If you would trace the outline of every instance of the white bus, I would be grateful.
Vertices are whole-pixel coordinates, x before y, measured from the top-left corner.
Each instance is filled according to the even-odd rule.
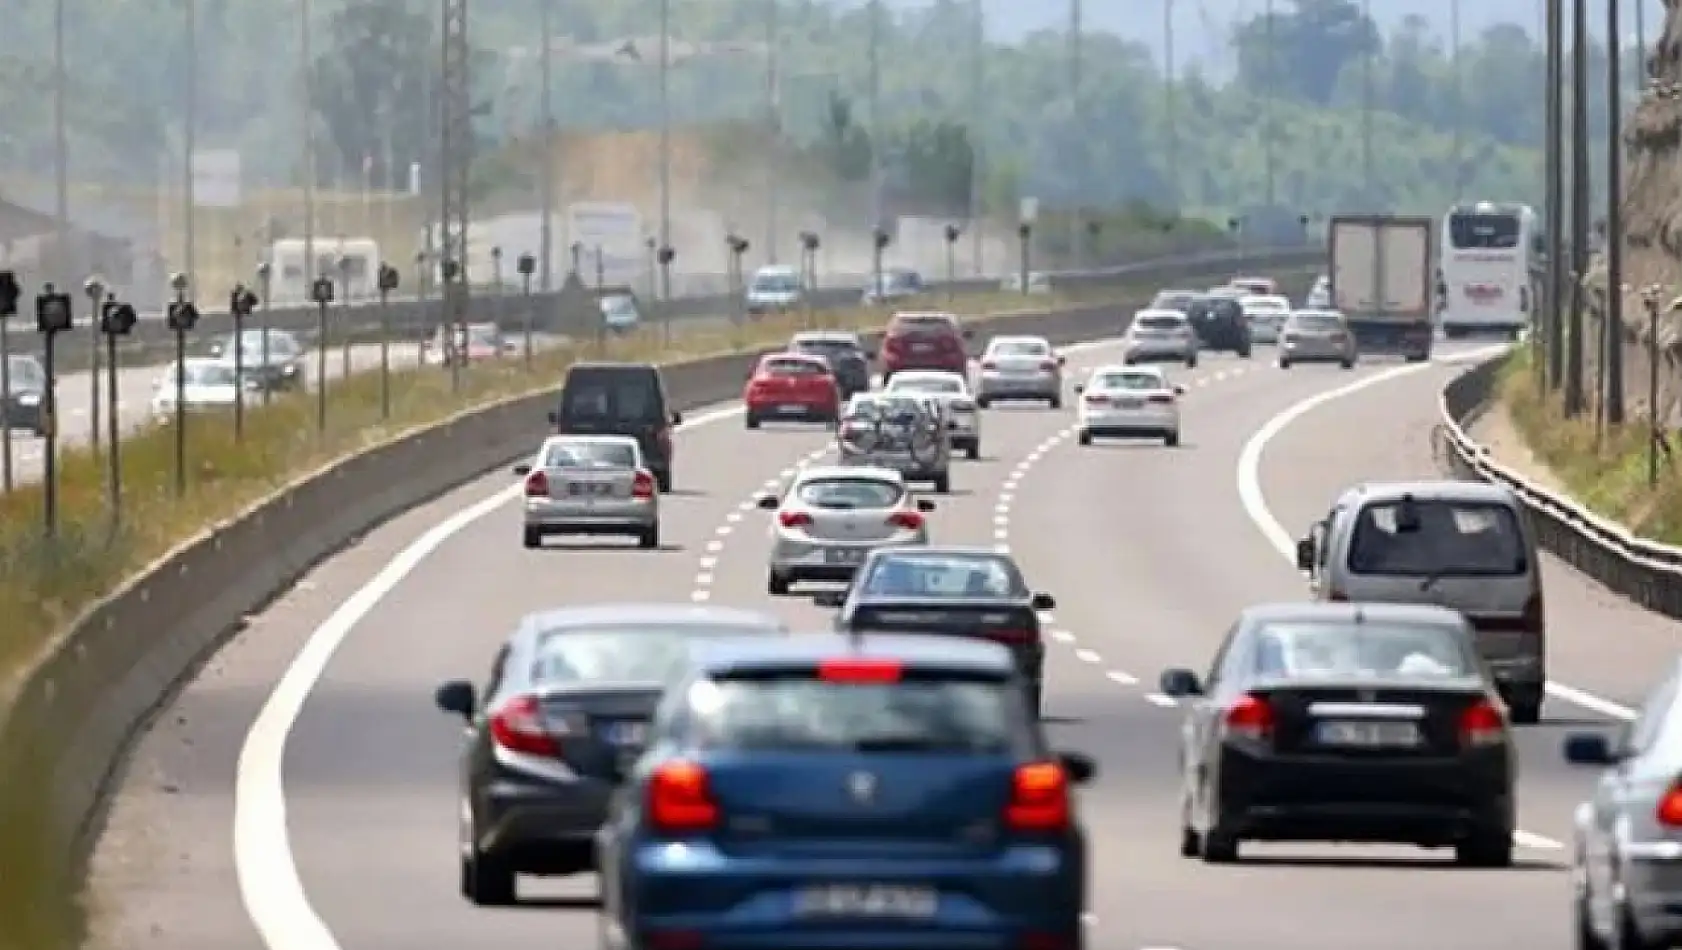
[[[1438,291],[1439,322],[1448,338],[1461,338],[1471,333],[1496,331],[1514,334],[1531,324],[1533,268],[1539,265],[1542,244],[1537,215],[1528,205],[1482,201],[1452,208],[1443,220]]]

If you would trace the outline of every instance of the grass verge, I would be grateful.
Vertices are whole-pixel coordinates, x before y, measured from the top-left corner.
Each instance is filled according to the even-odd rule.
[[[1621,427],[1599,427],[1592,412],[1568,419],[1560,396],[1538,385],[1531,348],[1521,348],[1508,360],[1497,383],[1497,398],[1510,414],[1514,428],[1534,454],[1577,501],[1595,513],[1625,525],[1632,533],[1670,544],[1682,544],[1682,461],[1660,455],[1657,483],[1648,483],[1648,428],[1645,418]]]

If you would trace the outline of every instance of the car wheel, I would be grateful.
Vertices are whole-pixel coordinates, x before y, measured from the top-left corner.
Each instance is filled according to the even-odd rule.
[[[1179,447],[1181,441],[1180,434],[1177,430],[1166,433],[1163,437],[1165,445],[1170,448]]]
[[[1179,853],[1181,857],[1188,858],[1200,857],[1202,851],[1202,843],[1201,836],[1187,824],[1181,823]]]
[[[1503,868],[1511,866],[1513,859],[1513,844],[1511,830],[1501,829],[1480,832],[1455,845],[1456,862],[1462,866],[1486,868]]]
[[[1528,690],[1522,693],[1515,693],[1507,699],[1511,720],[1515,725],[1534,725],[1540,723],[1543,697],[1537,693]]]
[[[673,477],[670,469],[666,469],[655,472],[656,487],[659,493],[664,494],[670,493],[673,489]]]
[[[1352,370],[1356,364],[1354,360],[1346,360],[1341,363],[1342,370]]]
[[[1204,863],[1217,864],[1226,864],[1238,862],[1240,855],[1240,843],[1237,837],[1228,833],[1212,829],[1201,837],[1199,856]]]
[[[933,478],[933,484],[935,492],[939,494],[947,494],[951,492],[950,478],[949,474],[943,473]]]
[[[524,547],[530,549],[541,548],[543,541],[543,534],[539,529],[528,527],[523,530],[522,539]]]
[[[658,523],[643,529],[638,536],[638,546],[643,549],[657,549],[660,545],[660,531]]]
[[[1198,357],[1194,355],[1187,358],[1185,362],[1186,369],[1193,369],[1197,367],[1198,363]]]
[[[1060,410],[1062,407],[1062,399],[1060,395],[1051,395],[1048,399],[1049,408],[1053,410]]]
[[[790,593],[791,579],[772,571],[767,574],[767,593],[771,596],[786,596]]]
[[[1247,359],[1251,357],[1251,350],[1248,346],[1239,348],[1236,352],[1239,358]]]
[[[492,856],[476,850],[471,855],[460,858],[460,884],[462,895],[474,905],[490,907],[511,906],[517,904],[517,889],[515,873],[503,863]]]
[[[744,415],[744,422],[745,428],[751,430],[760,428],[761,423],[759,418],[751,412]]]
[[[980,451],[979,440],[969,443],[966,449],[966,458],[972,461],[979,460],[981,452]]]
[[[1287,359],[1281,357],[1278,361],[1278,367],[1283,370],[1289,370],[1293,364]]]
[[[988,396],[978,396],[975,401],[978,409],[986,410],[986,409],[990,408],[991,400]]]
[[[1029,708],[1035,720],[1043,718],[1043,683],[1036,681],[1027,687],[1027,699]]]
[[[1084,446],[1090,446],[1093,441],[1093,436],[1089,430],[1082,429],[1078,432],[1077,439],[1079,445]]]

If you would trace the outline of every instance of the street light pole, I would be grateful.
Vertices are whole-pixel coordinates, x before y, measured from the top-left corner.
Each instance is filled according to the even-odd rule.
[[[1181,198],[1181,182],[1179,168],[1179,134],[1177,120],[1176,74],[1177,70],[1175,45],[1174,0],[1163,0],[1164,88],[1164,112],[1167,141],[1167,171],[1171,196],[1177,211]]]
[[[1452,109],[1451,125],[1452,129],[1453,194],[1456,204],[1462,199],[1464,186],[1463,142],[1464,134],[1464,99],[1462,71],[1461,0],[1450,0],[1450,22]]]
[[[1551,391],[1560,390],[1564,379],[1564,332],[1562,308],[1563,297],[1565,194],[1564,181],[1563,0],[1545,0],[1546,8],[1546,140],[1544,148],[1546,181],[1547,271],[1546,275],[1547,383]]]
[[[1271,209],[1276,202],[1275,128],[1278,91],[1276,87],[1278,62],[1276,47],[1277,40],[1276,17],[1273,0],[1266,0],[1264,14],[1266,54],[1265,59],[1266,80],[1264,94],[1264,185],[1265,205]]]
[[[766,52],[767,114],[769,142],[767,151],[766,224],[765,262],[774,265],[778,262],[778,246],[780,183],[780,149],[782,128],[780,90],[780,65],[778,52],[781,33],[779,18],[779,0],[766,0]]]
[[[1605,325],[1606,346],[1603,358],[1606,369],[1605,416],[1609,426],[1623,425],[1625,419],[1625,389],[1623,375],[1623,274],[1621,209],[1622,195],[1622,128],[1621,21],[1619,0],[1607,0],[1607,99],[1606,216],[1605,255],[1607,274]]]
[[[195,216],[196,202],[194,164],[198,116],[198,45],[197,0],[184,0],[185,18],[185,49],[186,71],[184,142],[184,180],[183,195],[185,272],[192,283],[189,293],[196,293],[196,237]]]
[[[973,31],[971,55],[969,144],[971,149],[969,212],[974,276],[978,277],[984,272],[982,218],[985,212],[983,130],[985,126],[985,58],[986,52],[985,13],[981,0],[972,0]],[[815,253],[812,253],[813,269],[815,275]]]
[[[671,125],[672,121],[670,95],[671,44],[671,0],[659,0],[658,79],[658,91],[660,122],[659,145],[659,183],[660,244],[662,248],[671,248],[671,160]],[[660,299],[667,300],[671,298],[670,266],[661,269]]]
[[[302,98],[302,138],[303,156],[302,167],[304,203],[303,218],[304,263],[303,278],[306,286],[312,286],[316,277],[315,230],[315,202],[316,166],[312,31],[312,0],[299,0],[300,59],[298,64]]]
[[[555,123],[553,99],[553,0],[539,0],[541,5],[540,108],[542,125],[543,156],[540,171],[540,183],[542,214],[539,239],[539,288],[546,293],[552,290],[553,220],[555,209],[554,183],[555,143]]]
[[[872,227],[879,228],[884,225],[884,216],[881,167],[882,135],[880,104],[880,57],[882,4],[880,0],[870,0],[868,11],[868,96]]]
[[[1373,163],[1374,52],[1370,43],[1363,52],[1362,62],[1361,119],[1361,145],[1363,188],[1363,210],[1374,211],[1373,176],[1374,172]],[[1370,0],[1362,0],[1361,9],[1362,25],[1364,30],[1372,27]]]

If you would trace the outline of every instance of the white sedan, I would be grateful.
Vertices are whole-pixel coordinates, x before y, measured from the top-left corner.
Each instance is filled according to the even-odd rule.
[[[970,392],[967,380],[961,374],[945,371],[905,370],[893,375],[884,388],[885,393],[897,395],[917,395],[936,399],[945,406],[951,426],[951,443],[954,451],[962,451],[970,461],[980,458],[981,423],[976,401]]]
[[[1181,436],[1180,398],[1185,392],[1184,387],[1170,382],[1163,370],[1153,366],[1112,366],[1096,368],[1085,383],[1075,388],[1079,397],[1077,430],[1080,445],[1091,445],[1095,438],[1160,438],[1170,447],[1179,446]]]
[[[242,391],[257,389],[257,380],[249,377],[242,383],[236,375],[232,363],[217,357],[189,357],[181,364],[171,363],[156,381],[150,407],[151,415],[161,422],[170,422],[176,409],[178,393],[182,398],[181,406],[187,413],[233,408]]]

